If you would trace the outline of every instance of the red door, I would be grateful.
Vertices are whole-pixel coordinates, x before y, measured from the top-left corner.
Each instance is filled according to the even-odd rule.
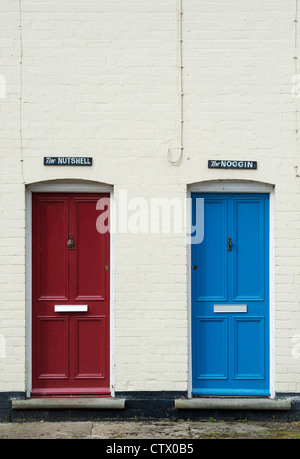
[[[33,267],[32,280],[32,395],[110,395],[109,372],[110,368],[109,349],[110,337],[109,312],[110,306],[109,257],[109,232],[100,234],[95,225],[101,212],[95,208],[99,198],[109,198],[108,194],[34,193],[32,207],[32,263]]]

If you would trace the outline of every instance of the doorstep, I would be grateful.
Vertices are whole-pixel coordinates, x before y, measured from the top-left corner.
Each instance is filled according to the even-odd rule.
[[[291,410],[291,402],[287,400],[281,399],[248,398],[193,398],[191,399],[175,399],[175,409],[189,410],[193,409],[198,410],[220,409],[233,410]]]
[[[102,409],[106,410],[115,409],[125,409],[125,399],[107,398],[31,398],[33,399],[17,400],[12,400],[12,409],[16,410],[20,409],[21,410],[27,409],[32,410],[40,409],[44,410],[55,409]]]

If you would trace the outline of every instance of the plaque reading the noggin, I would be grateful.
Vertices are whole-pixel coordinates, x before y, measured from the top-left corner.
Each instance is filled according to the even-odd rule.
[[[208,168],[225,169],[245,169],[256,170],[257,168],[257,161],[241,160],[209,160],[208,163]]]

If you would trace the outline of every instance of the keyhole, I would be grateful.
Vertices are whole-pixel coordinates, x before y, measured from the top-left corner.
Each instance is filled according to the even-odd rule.
[[[67,241],[67,245],[69,250],[73,250],[74,248],[73,234],[70,234],[69,236],[69,240]]]
[[[228,239],[228,251],[232,251],[232,239],[230,236]]]

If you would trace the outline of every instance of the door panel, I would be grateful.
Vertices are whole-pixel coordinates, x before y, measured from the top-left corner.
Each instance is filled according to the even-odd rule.
[[[227,379],[228,375],[228,357],[227,352],[228,342],[227,327],[228,327],[226,318],[207,317],[197,317],[196,324],[196,336],[197,342],[195,359],[196,357],[196,377],[198,380],[203,379]],[[208,357],[204,359],[201,357],[203,353]]]
[[[265,347],[264,338],[264,317],[256,317],[244,318],[234,317],[234,340],[235,364],[234,379],[264,379],[265,358],[264,345]]]
[[[233,252],[233,296],[234,300],[241,301],[253,299],[264,301],[264,253],[265,249],[264,238],[264,200],[258,199],[247,200],[233,199],[235,223],[233,229],[233,239],[236,248]]]
[[[193,193],[192,198],[192,214],[195,219],[196,199],[204,199],[204,237],[202,242],[191,246],[192,268],[192,299],[192,377],[194,394],[229,395],[269,395],[269,200],[267,194],[207,194]],[[193,219],[193,226],[198,225]]]
[[[38,268],[36,281],[38,286],[38,296],[39,300],[62,299],[68,300],[68,261],[67,254],[65,250],[65,236],[68,230],[68,200],[52,197],[44,197],[37,203],[37,209],[35,209],[38,215],[38,219],[37,224],[34,229],[34,241],[36,241],[39,248]],[[56,246],[56,251],[51,249]]]
[[[86,197],[74,199],[75,209],[75,221],[77,245],[76,250],[74,250],[75,264],[75,297],[79,300],[105,300],[105,276],[102,274],[105,266],[105,253],[106,247],[105,242],[105,238],[100,236],[96,230],[95,215],[96,204],[98,200],[97,197]],[[97,253],[97,258],[93,255]]]
[[[107,194],[33,193],[32,206],[32,263],[33,267],[32,282],[32,395],[57,395],[61,394],[78,395],[92,394],[105,395],[110,393],[109,372],[109,310],[110,306],[109,295],[109,263],[110,259],[109,248],[109,232],[101,234],[97,231],[96,222],[101,212],[95,208],[99,198],[109,198]],[[69,240],[73,240],[73,247],[67,244]]]
[[[204,226],[205,244],[198,244],[194,246],[195,258],[195,264],[197,267],[197,260],[201,259],[206,269],[201,271],[201,276],[195,276],[195,285],[197,301],[226,301],[227,297],[227,259],[225,249],[225,244],[227,217],[227,200],[222,198],[212,199],[205,199],[205,215]]]
[[[38,335],[37,339],[38,349],[37,374],[39,379],[68,379],[68,368],[68,318],[52,317],[38,317]],[[47,344],[51,342],[51,347]]]
[[[89,378],[104,379],[106,371],[105,366],[105,317],[101,317],[87,318],[77,317],[75,327],[75,349],[77,350],[75,374],[75,378]]]

